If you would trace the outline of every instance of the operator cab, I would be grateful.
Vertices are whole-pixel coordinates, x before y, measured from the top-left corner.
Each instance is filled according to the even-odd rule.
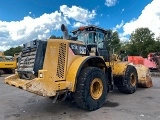
[[[86,26],[84,27],[80,27],[79,29],[72,31],[73,34],[76,38],[77,36],[77,41],[81,41],[82,42],[86,45],[89,52],[89,54],[88,55],[103,56],[106,62],[107,61],[108,61],[109,54],[107,50],[107,44],[106,46],[107,41],[105,39],[105,35],[106,35],[108,31],[99,27],[95,26]]]

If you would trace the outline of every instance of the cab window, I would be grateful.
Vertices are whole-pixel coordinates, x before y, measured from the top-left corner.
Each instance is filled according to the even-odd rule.
[[[104,41],[103,43],[104,39],[104,34],[102,33],[97,33],[97,38],[98,48],[103,48],[104,46]]]

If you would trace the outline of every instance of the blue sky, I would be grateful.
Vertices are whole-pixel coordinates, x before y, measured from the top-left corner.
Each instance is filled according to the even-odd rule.
[[[42,39],[47,39],[51,34],[57,35],[61,35],[60,26],[62,23],[66,24],[70,31],[80,26],[89,25],[93,24],[101,27],[107,29],[117,30],[122,41],[128,40],[127,36],[137,28],[140,27],[147,27],[154,32],[156,36],[160,35],[158,31],[160,28],[160,0],[28,0],[30,1],[24,0],[0,0],[0,50],[5,50],[11,47],[15,47],[23,43],[37,38]]]

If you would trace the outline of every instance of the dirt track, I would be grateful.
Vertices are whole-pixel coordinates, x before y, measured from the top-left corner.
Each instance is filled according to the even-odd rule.
[[[62,103],[53,104],[51,100],[50,99],[39,96],[33,94],[14,87],[8,85],[4,83],[4,77],[8,75],[3,75],[0,79],[0,120],[160,120],[160,77],[153,77],[153,81],[154,87],[148,89],[140,88],[139,87],[135,94],[129,95],[128,95],[120,93],[116,89],[108,94],[108,98],[106,103],[105,103],[103,107],[98,110],[91,112],[86,111],[82,109],[76,107],[76,106],[73,102],[69,101],[61,102]]]

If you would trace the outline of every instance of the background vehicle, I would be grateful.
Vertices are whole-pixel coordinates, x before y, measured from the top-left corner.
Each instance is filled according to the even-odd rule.
[[[128,56],[128,58],[127,58],[129,62],[134,62],[132,63],[136,65],[137,64],[141,64],[147,67],[151,70],[159,70],[160,68],[160,53],[158,52],[154,52],[156,53],[150,53],[148,54],[148,58],[144,58],[141,56]]]
[[[156,65],[155,69],[160,70],[160,52],[157,52],[153,53],[149,53],[148,55],[148,59],[150,62],[154,62],[152,63]],[[147,64],[144,65],[147,66]],[[153,69],[153,68],[152,67],[152,69]]]
[[[144,79],[144,81],[139,81],[137,71],[135,67],[128,62],[123,62],[119,60],[113,56],[111,57],[109,52],[107,49],[107,40],[104,38],[108,31],[99,27],[95,26],[85,26],[73,31],[74,36],[69,40],[67,29],[63,24],[61,28],[64,34],[64,39],[50,39],[46,41],[36,40],[27,43],[23,45],[21,57],[17,71],[17,73],[5,78],[6,83],[23,89],[30,92],[43,96],[54,97],[54,102],[58,100],[63,101],[69,93],[73,96],[74,100],[79,107],[89,110],[95,110],[101,107],[104,103],[106,99],[108,93],[111,88],[112,90],[114,86],[117,86],[119,90],[124,93],[131,94],[135,92],[137,88],[137,85],[139,82],[148,87],[146,84],[148,84],[148,79]]]
[[[13,57],[5,57],[3,53],[4,52],[0,52],[0,75],[1,75],[5,73],[9,73],[8,74],[14,73],[15,70],[17,66],[17,64],[16,60],[13,59]]]

